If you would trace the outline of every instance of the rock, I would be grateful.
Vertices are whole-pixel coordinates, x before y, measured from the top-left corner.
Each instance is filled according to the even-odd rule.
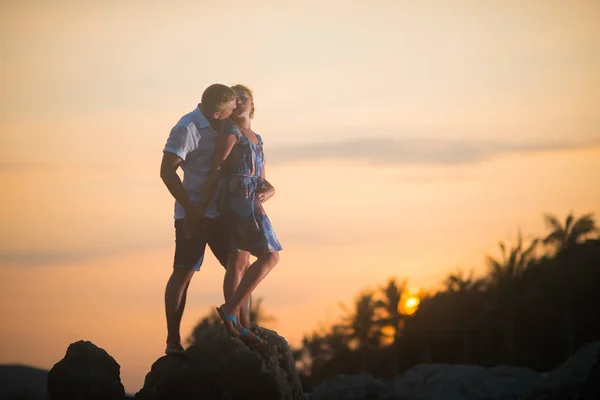
[[[600,355],[600,342],[593,342],[582,347],[570,358],[564,363],[546,375],[541,383],[524,396],[524,400],[567,400],[583,398],[584,394],[587,396],[598,394],[598,384],[596,380],[592,379],[595,376],[599,378],[599,367],[598,362]],[[600,394],[596,397],[589,397],[594,399],[600,398]]]
[[[294,361],[287,342],[273,331],[259,328],[257,333],[268,341],[268,345],[250,349],[243,342],[228,335],[223,325],[209,327],[202,336],[197,338],[197,342],[186,350],[185,358],[164,356],[156,361],[147,375],[143,387],[136,395],[136,400],[151,400],[208,399],[215,400],[226,399],[233,400],[237,399],[292,400],[304,399],[300,380],[296,372]]]
[[[394,397],[421,400],[435,400],[439,399],[450,400],[484,399],[488,400],[501,399],[512,399],[529,390],[540,382],[541,378],[538,374],[531,370],[524,368],[501,366],[487,369],[479,366],[471,365],[421,364],[412,368],[395,380],[393,389]]]
[[[581,395],[579,400],[595,400],[600,399],[600,351],[597,356],[596,361],[591,370],[587,380],[583,387]]]
[[[401,397],[393,397],[391,394],[391,384],[378,380],[367,374],[360,374],[351,376],[343,375],[339,375],[332,379],[323,382],[315,388],[311,394],[311,399],[315,400],[401,400]]]
[[[0,399],[24,399],[39,400],[46,399],[47,389],[47,379],[48,371],[42,369],[21,365],[0,365]]]
[[[312,400],[450,400],[480,399],[491,400],[517,399],[520,394],[530,389],[540,382],[541,377],[530,369],[504,366],[487,369],[483,367],[468,365],[426,364],[421,364],[412,368],[392,382],[384,382],[365,374],[350,376],[341,375],[335,378],[324,382],[315,388],[312,394]]]
[[[529,369],[509,366],[500,366],[489,368],[472,365],[420,364],[410,369],[390,383],[380,381],[368,375],[340,376],[322,383],[311,393],[314,400],[433,400],[506,400],[511,399],[534,400],[600,400],[600,341],[584,346],[566,362],[549,373],[539,374]]]
[[[65,356],[62,360],[55,364],[48,374],[48,400],[69,400],[73,399],[100,400],[123,400],[125,396],[124,388],[120,380],[120,366],[107,352],[88,341],[78,341],[69,346]]]

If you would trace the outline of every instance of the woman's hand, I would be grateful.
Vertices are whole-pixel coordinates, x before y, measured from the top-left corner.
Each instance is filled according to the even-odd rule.
[[[265,185],[261,190],[257,192],[260,203],[263,203],[269,199],[275,194],[275,190],[273,186],[269,185]]]

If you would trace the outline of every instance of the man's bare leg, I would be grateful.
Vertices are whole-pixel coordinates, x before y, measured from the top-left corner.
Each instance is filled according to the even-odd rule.
[[[188,288],[194,271],[181,268],[174,268],[171,276],[166,286],[165,293],[165,307],[167,323],[167,349],[170,346],[181,346],[180,327],[183,313],[185,306]]]

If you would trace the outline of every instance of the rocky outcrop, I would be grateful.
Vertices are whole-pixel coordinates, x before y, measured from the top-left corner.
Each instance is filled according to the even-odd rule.
[[[134,397],[139,400],[254,399],[298,400],[302,399],[325,400],[467,400],[475,399],[497,400],[585,400],[600,399],[600,341],[586,345],[562,365],[543,376],[528,369],[506,366],[487,368],[470,365],[424,364],[413,367],[393,381],[382,381],[365,374],[352,376],[340,376],[318,385],[310,396],[304,395],[288,343],[274,331],[259,328],[259,334],[268,341],[268,345],[250,349],[238,339],[228,336],[223,325],[208,328],[186,352],[185,357],[161,357],[153,365],[145,380],[144,386]],[[88,399],[121,400],[126,397],[119,376],[120,365],[103,350],[88,342],[80,341],[70,345],[64,358],[48,372],[48,400]]]
[[[197,343],[187,349],[184,358],[164,356],[157,360],[146,377],[144,386],[136,395],[135,399],[146,400],[187,399],[233,399],[294,400],[303,399],[302,388],[288,343],[273,331],[259,328],[259,334],[268,341],[268,345],[250,349],[241,341],[227,335],[223,325],[208,328],[203,335],[197,339]]]
[[[502,366],[488,369],[482,367],[469,365],[422,364],[414,367],[398,378],[391,382],[385,382],[375,379],[368,375],[362,375],[347,377],[340,377],[324,383],[316,388],[312,395],[313,400],[335,399],[342,400],[361,400],[365,399],[384,400],[457,400],[478,399],[495,400],[514,399],[540,382],[542,378],[533,371],[523,368],[506,367]]]
[[[48,374],[48,400],[123,400],[125,396],[124,388],[120,380],[120,366],[107,352],[88,341],[78,341],[69,346],[65,356],[62,360],[55,364]]]
[[[349,376],[345,375],[340,375],[317,386],[311,394],[311,400],[322,400],[329,399],[342,400],[353,400],[372,399],[376,400],[383,399],[396,399],[392,397],[393,384],[379,380],[367,374]]]
[[[47,370],[20,365],[0,365],[0,400],[8,399],[17,400],[45,400],[47,391],[47,378],[48,372]]]
[[[600,381],[600,367],[599,363],[600,357],[600,342],[594,342],[582,347],[567,361],[552,371],[543,379],[542,383],[529,392],[524,398],[526,400],[559,400],[600,399],[600,389],[598,381]]]
[[[365,400],[470,400],[474,399],[497,400],[517,399],[522,400],[583,400],[600,399],[600,341],[583,347],[565,363],[543,377],[530,369],[507,366],[499,366],[491,368],[469,365],[423,364],[415,366],[391,382],[384,382],[368,375],[340,376],[327,381],[316,387],[311,396],[312,400]]]

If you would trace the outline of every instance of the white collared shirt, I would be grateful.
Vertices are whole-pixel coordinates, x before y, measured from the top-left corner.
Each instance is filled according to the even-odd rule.
[[[198,204],[210,170],[218,132],[214,131],[206,118],[197,106],[194,111],[184,115],[172,129],[163,151],[172,153],[184,160],[181,164],[183,172],[183,185],[191,201]],[[205,215],[210,218],[218,216],[216,200],[218,196],[218,189],[206,209]],[[175,205],[175,219],[181,219],[185,217],[185,210],[176,200]]]

